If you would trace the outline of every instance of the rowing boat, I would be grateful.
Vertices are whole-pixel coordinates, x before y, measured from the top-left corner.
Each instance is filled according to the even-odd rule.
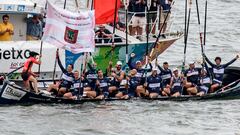
[[[79,104],[87,102],[94,102],[111,101],[126,100],[126,99],[109,98],[105,99],[94,99],[82,98],[75,100],[65,99],[60,97],[56,97],[49,94],[44,93],[40,94],[36,94],[32,92],[27,91],[22,87],[14,82],[9,81],[5,80],[3,84],[0,88],[0,104],[20,104],[25,103],[23,104],[30,103],[53,103],[74,104]],[[200,100],[211,100],[236,99],[240,99],[240,68],[238,67],[230,67],[225,70],[226,71],[224,77],[224,86],[229,86],[227,87],[223,87],[226,89],[219,89],[219,91],[214,93],[203,95],[205,96],[195,96],[183,95],[179,97],[164,97],[160,96],[156,98],[152,99],[144,97],[144,98],[135,97],[127,100],[133,100],[147,101],[152,100],[167,101],[179,101]]]

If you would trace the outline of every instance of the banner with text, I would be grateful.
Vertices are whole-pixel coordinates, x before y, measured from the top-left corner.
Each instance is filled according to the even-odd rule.
[[[54,6],[50,3],[48,2],[47,14],[46,25],[44,29],[44,34],[42,40],[58,47],[59,48],[65,49],[70,51],[73,53],[90,52],[94,52],[95,44],[94,38],[95,36],[94,28],[95,26],[95,18],[94,11],[83,11],[76,13],[71,12]]]

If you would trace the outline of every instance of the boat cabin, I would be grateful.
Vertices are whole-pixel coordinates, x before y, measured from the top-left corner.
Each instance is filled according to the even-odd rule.
[[[1,24],[2,22],[2,16],[6,14],[9,16],[9,22],[11,22],[13,24],[14,28],[14,34],[12,38],[13,41],[22,41],[26,40],[27,23],[26,22],[27,18],[28,18],[34,15],[39,14],[43,11],[43,8],[40,7],[36,4],[38,3],[34,3],[28,0],[4,0],[0,1],[0,14]]]

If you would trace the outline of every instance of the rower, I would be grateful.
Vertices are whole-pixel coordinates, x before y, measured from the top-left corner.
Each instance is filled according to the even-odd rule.
[[[184,82],[184,86],[186,89],[195,87],[198,83],[199,74],[199,70],[196,68],[195,67],[195,62],[189,62],[189,69],[186,70],[184,74],[185,77],[187,78]]]
[[[70,92],[65,93],[63,97],[69,99],[73,99],[73,100],[77,99],[78,94],[81,98],[83,95],[84,87],[85,89],[88,85],[88,81],[84,78],[84,76],[81,77],[81,80],[80,82],[79,71],[75,70],[74,73],[74,77],[73,86],[70,90]],[[80,87],[80,83],[81,81],[81,86]]]
[[[56,58],[58,62],[58,64],[60,68],[63,73],[61,77],[60,83],[56,84],[51,84],[47,89],[47,91],[52,92],[56,92],[57,90],[57,94],[58,96],[62,96],[66,93],[69,92],[70,89],[73,83],[74,78],[74,74],[72,73],[73,69],[73,65],[71,64],[68,65],[66,70],[65,68],[64,68],[59,57],[59,51],[57,50],[56,54]]]
[[[195,95],[204,96],[202,95],[207,94],[211,84],[211,80],[205,68],[202,68],[201,73],[200,71],[199,81],[197,85],[197,86],[190,88],[187,89],[187,91],[189,94],[190,95]]]
[[[145,95],[146,93],[146,92],[143,86],[144,85],[147,74],[147,72],[151,72],[152,70],[152,64],[151,64],[149,59],[148,61],[148,65],[149,63],[150,68],[142,68],[142,64],[141,61],[138,60],[138,62],[137,60],[135,66],[132,65],[132,61],[135,56],[135,55],[136,54],[132,53],[130,58],[128,62],[128,65],[131,70],[134,69],[138,70],[137,71],[136,77],[139,79],[140,79],[140,84],[141,85],[137,86],[137,96],[141,97],[141,95]]]
[[[162,80],[162,82],[163,88],[164,88],[170,85],[172,74],[172,72],[169,68],[168,62],[164,62],[163,65],[163,69],[162,67],[158,65],[158,63],[155,64],[158,66],[158,67],[160,71],[160,76]]]
[[[129,82],[129,86],[127,94],[120,98],[124,99],[128,99],[133,97],[136,96],[137,85],[138,86],[140,85],[140,81],[142,81],[138,78],[140,77],[136,77],[137,71],[136,69],[132,69],[130,72],[130,74],[127,78],[128,82]]]
[[[30,82],[34,83],[33,84],[33,88],[36,93],[39,93],[37,86],[37,81],[36,77],[39,76],[31,71],[33,64],[34,63],[40,65],[41,63],[41,59],[40,61],[41,55],[39,56],[39,60],[37,60],[37,57],[39,54],[35,52],[31,51],[29,54],[30,56],[31,57],[27,59],[24,64],[23,70],[21,74],[21,76],[24,82],[24,86],[28,89],[30,89]]]
[[[182,91],[183,89],[183,85],[184,77],[179,75],[179,72],[177,68],[176,67],[173,71],[173,75],[171,79],[170,86],[170,88],[163,89],[165,90],[162,93],[163,97],[164,96],[172,95],[170,96],[175,97],[181,96]]]
[[[94,62],[92,65],[89,63],[88,64],[89,69],[85,74],[86,77],[89,82],[89,86],[91,87],[87,87],[90,89],[86,89],[86,91],[90,91],[95,90],[96,86],[97,72],[97,63]]]
[[[220,57],[216,57],[215,59],[215,63],[217,64],[214,64],[207,58],[205,54],[204,53],[204,58],[205,58],[207,63],[211,65],[213,72],[212,70],[213,74],[213,84],[211,86],[210,92],[213,92],[218,88],[222,86],[222,84],[224,73],[225,68],[227,67],[236,61],[239,57],[239,55],[237,55],[234,59],[229,62],[225,64],[221,64],[221,59]]]
[[[147,89],[147,93],[149,93],[149,97],[152,98],[157,98],[159,96],[161,89],[161,84],[162,80],[161,78],[157,73],[157,68],[153,68],[152,73],[147,79],[147,83],[146,81],[145,85]]]
[[[98,70],[98,77],[96,83],[97,88],[96,91],[96,95],[97,95],[96,99],[103,99],[108,97],[109,96],[109,92],[108,89],[109,91],[109,86],[110,80],[106,77],[103,76],[103,72],[102,70]]]
[[[116,64],[116,69],[114,70],[110,70],[113,71],[111,74],[113,80],[112,81],[112,86],[109,87],[109,93],[115,96],[115,93],[116,95],[118,89],[120,86],[121,81],[123,80],[125,75],[124,71],[122,71],[122,62],[120,61],[119,60]]]

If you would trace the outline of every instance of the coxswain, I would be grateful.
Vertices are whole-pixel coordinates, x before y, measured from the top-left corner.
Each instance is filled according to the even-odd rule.
[[[199,75],[200,72],[199,69],[195,68],[195,62],[189,62],[189,69],[188,69],[184,72],[184,76],[187,78],[184,82],[184,86],[186,89],[190,88],[190,89],[195,87],[196,85],[197,87]]]
[[[56,93],[58,96],[62,96],[66,93],[69,92],[70,89],[73,83],[74,77],[74,75],[72,71],[73,71],[73,65],[71,64],[68,65],[66,70],[65,68],[64,68],[59,57],[59,51],[57,50],[56,54],[56,58],[59,66],[63,74],[62,74],[60,82],[56,84],[51,84],[47,89],[47,91],[52,92],[58,92]]]
[[[137,96],[141,97],[141,95],[145,95],[146,93],[144,86],[143,86],[146,80],[147,73],[152,71],[152,63],[151,65],[150,60],[149,58],[148,63],[150,67],[151,68],[142,68],[142,64],[141,61],[138,60],[138,62],[137,60],[135,66],[132,65],[133,57],[134,59],[135,55],[136,54],[132,53],[130,58],[128,62],[128,65],[131,70],[134,69],[138,70],[137,71],[136,77],[140,79],[141,81],[140,80],[140,84],[137,88]]]
[[[173,97],[177,97],[181,95],[183,88],[183,83],[184,79],[183,75],[179,75],[179,72],[177,68],[176,67],[173,71],[173,75],[171,79],[170,86],[169,88],[164,89],[164,91],[162,93],[163,96],[166,96],[171,95]]]
[[[168,62],[164,62],[163,65],[163,69],[162,67],[158,65],[158,63],[155,64],[157,65],[159,70],[160,70],[160,76],[162,80],[162,84],[163,86],[162,87],[164,88],[169,86],[171,81],[172,76],[172,72],[170,68],[169,70],[169,66]]]
[[[96,99],[101,99],[108,98],[109,94],[109,86],[110,80],[106,77],[104,77],[103,72],[102,70],[98,70],[98,77],[96,81],[96,87],[97,85],[96,91],[96,95],[97,95]]]
[[[73,84],[69,92],[65,93],[63,97],[69,99],[73,99],[73,100],[77,99],[77,96],[82,97],[83,95],[84,87],[85,89],[88,85],[88,81],[84,78],[83,74],[80,78],[79,75],[79,71],[75,70],[74,73],[74,79]],[[81,87],[80,85],[81,82]]]
[[[29,53],[30,57],[25,61],[22,73],[21,72],[21,76],[24,82],[25,87],[28,89],[30,89],[30,82],[34,83],[33,84],[33,88],[36,93],[39,93],[37,86],[37,81],[36,77],[39,76],[31,71],[33,64],[34,63],[40,65],[41,63],[40,57],[41,59],[41,57],[42,56],[37,53],[33,51],[32,51]],[[39,60],[38,61],[37,56],[39,56]]]
[[[234,59],[229,62],[225,64],[221,64],[221,59],[220,57],[216,57],[215,59],[215,63],[217,64],[214,64],[207,58],[205,54],[204,53],[204,58],[205,58],[207,63],[210,64],[211,68],[212,66],[213,78],[213,82],[210,89],[210,92],[213,92],[218,88],[222,86],[223,79],[225,68],[226,68],[233,63],[239,58],[239,55],[237,55]]]
[[[146,81],[145,85],[147,89],[147,93],[149,93],[149,98],[157,98],[159,95],[161,91],[161,84],[162,80],[160,76],[159,76],[157,72],[157,68],[153,68],[152,73],[147,79],[147,83]]]
[[[116,64],[116,68],[115,70],[111,70],[111,71],[115,71],[111,73],[112,78],[113,76],[112,81],[112,86],[109,87],[109,92],[110,94],[115,96],[115,93],[116,95],[118,89],[120,86],[121,81],[124,79],[125,75],[124,71],[122,71],[122,62],[120,61],[119,60]]]

